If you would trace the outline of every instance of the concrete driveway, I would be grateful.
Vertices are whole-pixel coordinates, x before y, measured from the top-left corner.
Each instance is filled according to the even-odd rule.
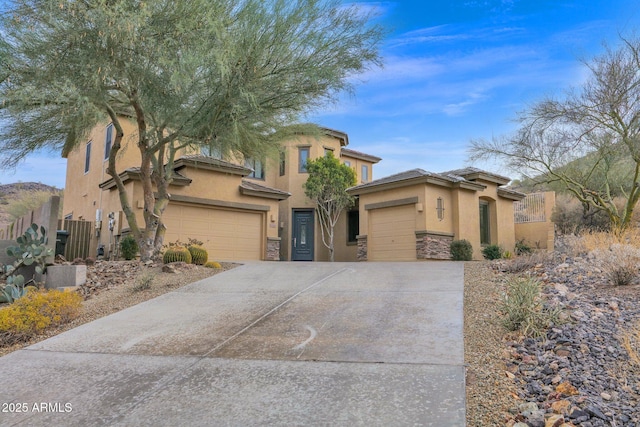
[[[465,426],[465,398],[463,356],[463,263],[443,262],[389,263],[279,263],[250,263],[77,328],[0,359],[0,425],[49,426],[118,426],[381,425]]]

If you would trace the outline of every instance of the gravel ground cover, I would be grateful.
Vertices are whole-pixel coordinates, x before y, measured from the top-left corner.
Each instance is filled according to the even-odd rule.
[[[188,284],[233,268],[240,264],[228,263],[221,263],[222,269],[206,268],[202,266],[189,265],[183,266],[174,273],[162,272],[162,265],[154,265],[146,266],[136,261],[96,261],[94,265],[87,267],[87,283],[77,290],[84,298],[82,313],[78,318],[67,324],[52,328],[26,342],[21,343],[6,347],[0,347],[0,356],[33,344],[73,328],[156,297]],[[143,282],[147,282],[150,286],[146,289],[138,289]]]

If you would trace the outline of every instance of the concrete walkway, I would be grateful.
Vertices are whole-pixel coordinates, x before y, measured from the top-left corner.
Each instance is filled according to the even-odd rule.
[[[0,359],[0,426],[86,426],[109,425],[127,426],[374,425],[402,425],[465,426],[465,401],[463,347],[463,263],[442,262],[390,263],[253,263],[225,272],[72,330]]]

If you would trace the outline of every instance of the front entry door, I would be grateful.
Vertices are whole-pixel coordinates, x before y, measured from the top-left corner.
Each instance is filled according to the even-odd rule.
[[[292,261],[313,261],[314,257],[314,210],[293,210],[293,225],[291,246],[292,248]]]

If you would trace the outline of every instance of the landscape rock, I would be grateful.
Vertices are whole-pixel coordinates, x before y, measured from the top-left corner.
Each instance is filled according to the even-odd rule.
[[[547,411],[547,425],[553,420],[554,426],[599,427],[617,426],[640,427],[640,366],[633,363],[620,339],[631,326],[640,324],[640,285],[614,286],[609,284],[603,272],[593,267],[594,259],[588,257],[574,257],[558,253],[527,271],[542,281],[544,302],[561,309],[560,322],[551,326],[545,335],[537,339],[527,339],[508,343],[505,365],[514,377],[513,382],[518,385],[520,398],[528,402],[535,402]],[[516,417],[524,415],[521,404],[515,409]],[[498,263],[498,271],[509,271],[508,265]],[[527,417],[523,421],[532,426],[531,420]]]

